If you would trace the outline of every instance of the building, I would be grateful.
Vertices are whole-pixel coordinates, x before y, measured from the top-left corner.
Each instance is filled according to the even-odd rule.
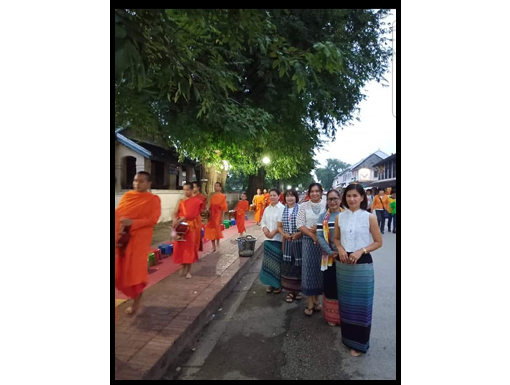
[[[375,180],[369,185],[377,190],[382,189],[392,188],[392,190],[396,190],[397,184],[397,154],[393,154],[377,163],[373,165],[373,170],[376,176]]]
[[[161,200],[161,216],[158,222],[166,222],[171,220],[174,209],[183,196],[182,187],[185,182],[202,180],[200,163],[186,157],[183,161],[179,161],[177,152],[173,149],[167,149],[153,138],[141,138],[131,129],[122,128],[115,131],[115,206],[116,208],[123,194],[133,188],[133,180],[136,173],[142,171],[150,172],[153,180],[151,192],[159,196]],[[233,208],[239,199],[239,193],[226,193],[229,208]]]
[[[179,162],[178,155],[174,149],[170,150],[166,149],[155,141],[151,140],[137,138],[135,134],[131,130],[122,128],[115,131],[115,190],[118,191],[132,189],[132,182],[135,174],[140,171],[144,171],[148,172],[152,175],[153,179],[152,185],[153,189],[170,190],[180,190],[185,182],[189,182],[200,179],[200,165],[195,161],[189,159]]]
[[[377,177],[373,165],[387,158],[389,156],[383,152],[379,150],[344,170],[336,176],[333,182],[333,188],[340,189],[344,188],[351,183],[355,182],[364,184],[373,182]]]

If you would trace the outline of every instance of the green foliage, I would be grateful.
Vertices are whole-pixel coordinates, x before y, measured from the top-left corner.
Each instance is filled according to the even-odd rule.
[[[241,191],[245,192],[248,187],[248,176],[243,173],[239,171],[233,171],[228,173],[225,186],[225,190],[228,192],[235,191]]]
[[[349,167],[350,165],[344,162],[337,159],[327,159],[327,165],[323,168],[319,168],[315,171],[317,178],[325,190],[325,191],[329,190],[332,186],[334,178],[342,171]]]
[[[270,157],[271,163],[265,167],[268,177],[277,180],[290,179],[300,175],[309,175],[314,166],[313,154],[321,145],[321,135],[334,139],[337,129],[357,117],[356,105],[364,98],[361,90],[370,79],[382,80],[392,53],[384,37],[390,24],[382,22],[389,10],[182,10],[145,10],[119,9],[115,12],[115,127],[128,125],[158,136],[170,145],[176,146],[181,155],[200,159],[203,163],[218,163],[225,159],[237,170],[249,175],[257,175],[263,155]]]

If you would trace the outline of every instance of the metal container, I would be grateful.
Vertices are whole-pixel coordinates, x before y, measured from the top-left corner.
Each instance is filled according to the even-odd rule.
[[[236,240],[238,243],[239,256],[242,257],[252,257],[254,254],[255,250],[256,238],[250,235],[246,235],[248,236],[236,238]]]

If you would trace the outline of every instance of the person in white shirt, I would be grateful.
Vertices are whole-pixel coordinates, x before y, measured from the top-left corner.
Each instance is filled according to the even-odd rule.
[[[279,202],[280,191],[277,189],[271,189],[269,193],[270,204],[264,211],[261,223],[261,227],[266,239],[264,243],[264,255],[260,277],[262,283],[268,285],[266,292],[269,293],[279,294],[281,291],[281,264],[283,260],[282,241],[282,236],[278,229],[278,220],[280,219],[284,209],[284,205]]]
[[[370,212],[371,212],[371,209],[373,200],[372,191],[371,189],[367,189],[366,191],[367,201],[367,211]]]
[[[338,251],[338,257],[341,263],[335,263],[337,278],[337,286],[342,338],[342,342],[351,349],[351,356],[358,356],[362,353],[366,353],[369,347],[374,293],[374,276],[373,261],[370,253],[382,247],[382,237],[377,218],[367,211],[367,198],[363,187],[358,184],[351,184],[346,188],[342,197],[342,204],[347,210],[337,216],[335,224],[334,241]]]

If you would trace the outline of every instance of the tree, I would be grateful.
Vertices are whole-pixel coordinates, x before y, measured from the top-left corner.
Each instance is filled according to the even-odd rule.
[[[349,167],[350,165],[344,162],[337,159],[327,159],[326,167],[316,169],[316,174],[317,178],[325,190],[329,190],[332,186],[334,178],[342,171]]]
[[[116,10],[115,25],[115,110],[116,126],[130,125],[136,129],[157,135],[170,146],[175,146],[183,157],[198,158],[207,167],[218,166],[226,159],[233,168],[264,182],[265,175],[278,181],[308,173],[314,168],[313,152],[322,145],[321,135],[334,139],[337,128],[349,123],[357,114],[356,105],[363,99],[362,88],[371,79],[382,81],[392,52],[384,36],[389,24],[382,22],[389,10]],[[262,169],[261,159],[265,154],[273,160]]]
[[[229,172],[226,180],[225,189],[227,192],[234,191],[240,191],[245,192],[248,187],[248,177],[243,173],[239,171],[233,171]]]

